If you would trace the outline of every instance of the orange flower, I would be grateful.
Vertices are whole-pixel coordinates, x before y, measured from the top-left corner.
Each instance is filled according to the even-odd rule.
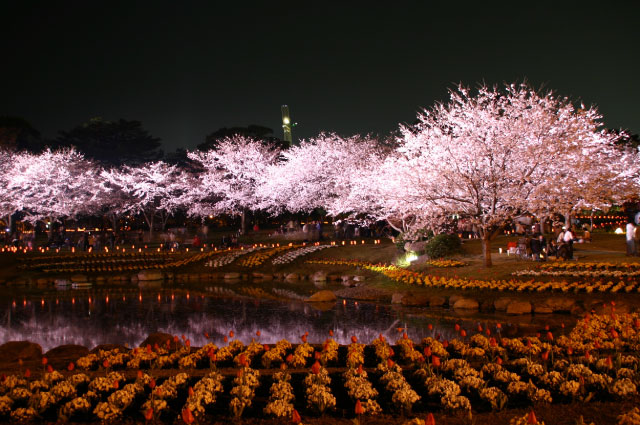
[[[195,419],[191,411],[188,407],[187,407],[182,410],[182,417],[183,421],[187,424],[191,424]]]
[[[428,358],[432,355],[432,351],[430,347],[431,346],[428,346],[424,348],[424,356]]]
[[[47,371],[48,373],[52,373],[54,371],[53,367],[49,364],[48,366],[47,364]]]
[[[293,356],[292,354],[288,354],[285,360],[287,363],[291,363],[293,360]]]
[[[460,332],[460,336],[463,338],[465,338],[467,335],[466,331],[463,329],[461,329]]]
[[[460,331],[460,326],[457,322],[454,327],[455,331],[458,332]]]
[[[433,325],[432,324],[428,324],[427,327],[430,332],[433,328]]]
[[[106,358],[103,362],[103,366],[105,369],[110,367],[108,366],[110,366],[108,361]]]
[[[261,336],[261,332],[259,329],[256,333],[256,336],[260,337]]]
[[[392,368],[394,365],[395,364],[393,360],[389,358],[388,360],[387,358],[387,364],[388,368]]]
[[[294,409],[292,413],[292,423],[295,424],[300,424],[301,422],[301,418],[298,412]]]
[[[329,334],[332,338],[334,335],[334,334],[333,330],[329,330]]]
[[[113,388],[117,390],[119,387],[119,381],[117,380],[116,379],[113,383]]]
[[[538,424],[538,423],[537,419],[533,410],[531,410],[528,415],[527,418],[527,424],[532,425]]]
[[[316,375],[320,373],[321,366],[319,362],[317,360],[312,366],[311,370],[313,374],[317,374]]]
[[[42,357],[42,363],[43,367],[45,365],[47,365],[48,361],[47,357]]]
[[[149,385],[150,389],[154,389],[156,385],[156,383],[155,379],[151,378],[151,379],[148,385]]]
[[[480,325],[479,323],[477,328],[479,333],[482,333],[483,332],[483,328],[481,324]]]
[[[210,337],[208,333],[209,332],[204,332],[204,335],[206,339],[210,339]]]
[[[440,357],[436,356],[437,355],[432,355],[431,358],[431,362],[433,366],[437,368],[441,366],[441,364]]]
[[[31,373],[30,369],[27,368],[24,373],[25,378],[30,378],[31,374]]]
[[[408,335],[405,331],[405,333],[403,333],[403,339],[406,340],[408,339]]]
[[[552,332],[548,331],[546,336],[549,341],[553,341],[553,336]]]
[[[436,425],[434,417],[432,413],[429,413],[426,418],[425,423],[425,425]]]
[[[147,344],[146,348],[146,352],[150,354],[151,352],[152,354],[152,348],[150,344]]]
[[[547,361],[549,356],[549,351],[544,351],[541,355],[542,360]]]
[[[153,410],[154,409],[150,408],[145,411],[144,416],[147,421],[149,421],[153,419]]]
[[[70,362],[67,367],[67,368],[69,371],[73,371],[75,367],[75,364],[72,362]]]
[[[232,329],[229,333],[229,337],[231,338],[235,337],[233,336],[235,335],[233,330]]]
[[[359,399],[356,401],[355,408],[355,413],[358,415],[360,415],[364,413],[364,408],[363,408],[361,403]]]
[[[193,397],[194,396],[194,392],[193,387],[189,386],[188,391],[188,393],[189,397]]]
[[[263,349],[265,352],[270,350],[270,348],[268,344],[264,344],[263,347]]]
[[[361,375],[363,372],[363,368],[362,364],[359,364],[359,365],[356,372]]]
[[[244,367],[248,367],[248,362],[247,358],[245,354],[240,354],[239,359],[239,361],[240,365]]]
[[[498,365],[502,365],[503,361],[501,357],[498,357],[496,361],[496,362]]]

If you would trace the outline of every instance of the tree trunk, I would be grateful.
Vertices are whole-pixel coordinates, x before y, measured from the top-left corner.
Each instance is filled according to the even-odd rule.
[[[111,214],[112,226],[112,230],[116,235],[118,230],[117,227],[117,217],[115,213],[113,214]]]
[[[484,234],[482,238],[482,249],[484,260],[484,266],[488,268],[488,267],[492,267],[491,250],[490,252],[491,246],[490,234]]]
[[[568,228],[566,229],[571,229],[572,225],[572,216],[571,211],[568,211],[565,215],[565,226]]]
[[[51,240],[53,235],[53,219],[50,215],[49,219],[49,223],[48,236],[49,240]]]
[[[243,208],[241,214],[241,227],[240,232],[241,230],[241,235],[246,235],[246,209]]]
[[[149,241],[153,240],[152,239],[153,227],[155,213],[151,213],[143,212],[143,215],[149,227]]]

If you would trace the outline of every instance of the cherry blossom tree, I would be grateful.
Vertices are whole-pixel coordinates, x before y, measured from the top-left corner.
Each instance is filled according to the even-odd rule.
[[[54,151],[47,149],[38,155],[26,152],[15,154],[6,176],[7,190],[16,210],[20,210],[26,213],[26,220],[34,223],[39,220],[48,219],[52,222],[68,217],[75,217],[80,214],[88,214],[93,212],[95,196],[97,189],[97,180],[95,164],[76,151],[72,147]]]
[[[283,160],[270,166],[258,191],[264,206],[272,212],[279,212],[286,210],[293,212],[303,211],[308,212],[318,208],[324,208],[329,215],[370,213],[374,206],[366,190],[355,190],[358,177],[373,170],[382,163],[385,151],[375,139],[361,136],[343,137],[329,133],[320,135],[314,139],[306,140],[282,153]]]
[[[462,85],[452,92],[450,101],[418,114],[418,125],[401,127],[400,145],[395,155],[391,156],[381,170],[383,177],[375,181],[374,190],[389,215],[418,217],[416,223],[422,224],[456,214],[471,221],[481,237],[486,267],[491,265],[490,242],[503,228],[504,224],[517,215],[526,212],[554,211],[616,200],[615,185],[600,187],[602,180],[613,179],[622,171],[613,145],[616,136],[601,129],[600,116],[595,108],[575,108],[569,99],[556,97],[552,92],[539,93],[524,84],[506,86],[503,90],[481,86],[475,95]]]
[[[11,216],[17,211],[18,207],[16,204],[14,194],[9,190],[8,181],[9,174],[15,160],[15,154],[13,151],[5,149],[0,149],[0,187],[3,189],[0,189],[0,217],[5,218],[7,226],[11,228]]]
[[[152,238],[154,223],[156,216],[160,219],[161,229],[164,229],[169,216],[180,207],[180,200],[188,186],[186,185],[187,176],[176,167],[160,161],[134,166],[123,166],[118,168],[103,170],[101,174],[103,191],[107,196],[111,195],[115,201],[110,206],[111,214],[121,214],[125,213],[142,214],[149,228],[149,237]]]
[[[256,189],[263,180],[268,167],[275,163],[281,151],[271,145],[245,136],[237,135],[220,140],[215,148],[205,152],[196,151],[187,153],[190,159],[201,165],[203,171],[197,177],[197,182],[190,196],[193,200],[189,210],[190,215],[203,216],[222,213],[241,216],[241,233],[246,233],[246,212],[255,210],[259,208],[260,202]]]

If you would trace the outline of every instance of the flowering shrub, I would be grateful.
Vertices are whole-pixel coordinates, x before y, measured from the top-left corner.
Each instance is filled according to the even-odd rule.
[[[263,410],[266,415],[277,417],[289,417],[292,415],[294,407],[292,403],[294,399],[293,388],[290,383],[291,377],[289,373],[283,371],[273,375],[273,383],[269,391],[270,391],[269,402]]]
[[[304,383],[306,390],[306,396],[308,408],[322,415],[327,410],[335,409],[336,401],[335,397],[331,392],[330,387],[331,379],[326,369],[316,362],[312,368],[312,371],[305,378]]]

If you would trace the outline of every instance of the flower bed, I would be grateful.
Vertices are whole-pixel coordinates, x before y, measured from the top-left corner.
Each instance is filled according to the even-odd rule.
[[[0,379],[0,420],[31,421],[115,421],[124,418],[172,423],[178,418],[187,422],[213,416],[245,417],[250,406],[256,405],[251,415],[266,414],[282,418],[294,416],[294,404],[305,407],[303,415],[327,415],[340,406],[346,405],[359,415],[364,414],[466,411],[480,412],[556,403],[637,399],[640,382],[640,314],[616,314],[613,309],[605,315],[585,315],[568,334],[554,335],[550,329],[540,336],[513,338],[502,337],[500,324],[478,329],[472,336],[456,325],[457,336],[449,340],[427,338],[415,342],[401,329],[402,335],[393,347],[381,336],[367,346],[353,337],[351,344],[339,348],[331,338],[319,347],[304,341],[296,347],[284,339],[271,348],[253,340],[248,346],[235,339],[218,349],[213,343],[201,348],[179,347],[171,340],[166,347],[149,347],[132,350],[104,350],[79,358],[74,364],[87,371],[77,373],[71,365],[64,374],[51,368],[36,378],[27,370]],[[225,386],[229,389],[229,411],[217,404]],[[621,415],[621,423],[631,423],[639,413],[632,411]],[[337,386],[346,397],[338,402]],[[304,400],[295,401],[295,394],[304,394]],[[169,363],[173,369],[159,373]],[[256,397],[261,386],[263,397]],[[257,364],[267,369],[253,369]]]
[[[459,278],[452,278],[433,276],[426,273],[408,270],[392,265],[376,264],[355,260],[339,260],[319,259],[317,260],[308,260],[307,263],[313,264],[336,265],[343,265],[361,268],[381,273],[393,280],[400,283],[436,288],[482,290],[510,291],[521,292],[543,292],[547,291],[570,292],[607,292],[614,293],[622,291],[628,292],[635,291],[640,292],[640,285],[636,282],[626,282],[621,280],[617,282],[608,281],[582,282],[555,281],[551,282],[508,280],[492,280],[488,281],[475,279]]]

